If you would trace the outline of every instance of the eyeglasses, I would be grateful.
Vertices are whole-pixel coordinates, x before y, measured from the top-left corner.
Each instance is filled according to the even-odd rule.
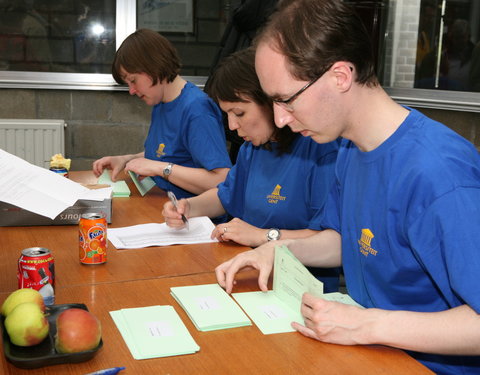
[[[316,78],[311,81],[304,86],[298,91],[287,99],[272,99],[273,103],[278,105],[286,110],[292,113],[294,109],[292,104],[299,96],[317,81],[332,67],[330,65],[325,71]]]

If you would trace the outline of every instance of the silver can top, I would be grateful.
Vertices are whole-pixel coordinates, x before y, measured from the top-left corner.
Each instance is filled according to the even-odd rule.
[[[81,215],[81,217],[82,219],[93,220],[105,218],[105,214],[101,213],[85,213]]]
[[[21,251],[22,255],[33,257],[37,257],[46,255],[51,253],[49,249],[42,247],[31,247],[23,250]]]

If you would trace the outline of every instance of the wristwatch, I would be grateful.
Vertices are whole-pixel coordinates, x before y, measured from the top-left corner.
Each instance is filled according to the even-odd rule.
[[[172,171],[173,165],[175,164],[171,163],[168,163],[166,167],[163,170],[163,178],[168,181],[170,175]]]
[[[275,228],[272,228],[268,230],[266,235],[267,239],[267,241],[279,240],[281,236],[281,233],[279,229]]]

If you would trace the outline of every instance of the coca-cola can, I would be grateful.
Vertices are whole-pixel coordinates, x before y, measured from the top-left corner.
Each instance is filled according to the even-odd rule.
[[[41,247],[33,247],[22,250],[21,255],[18,261],[18,270],[17,275],[19,288],[31,288],[39,291],[43,297],[45,305],[53,305],[55,301],[54,289],[55,283],[55,278],[54,259],[49,249]]]

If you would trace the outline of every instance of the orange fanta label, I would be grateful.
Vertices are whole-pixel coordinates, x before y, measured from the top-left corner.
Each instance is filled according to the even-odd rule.
[[[101,264],[106,262],[107,256],[107,224],[105,216],[106,215],[94,213],[90,213],[86,214],[83,214],[79,222],[79,258],[81,263],[86,264]]]

